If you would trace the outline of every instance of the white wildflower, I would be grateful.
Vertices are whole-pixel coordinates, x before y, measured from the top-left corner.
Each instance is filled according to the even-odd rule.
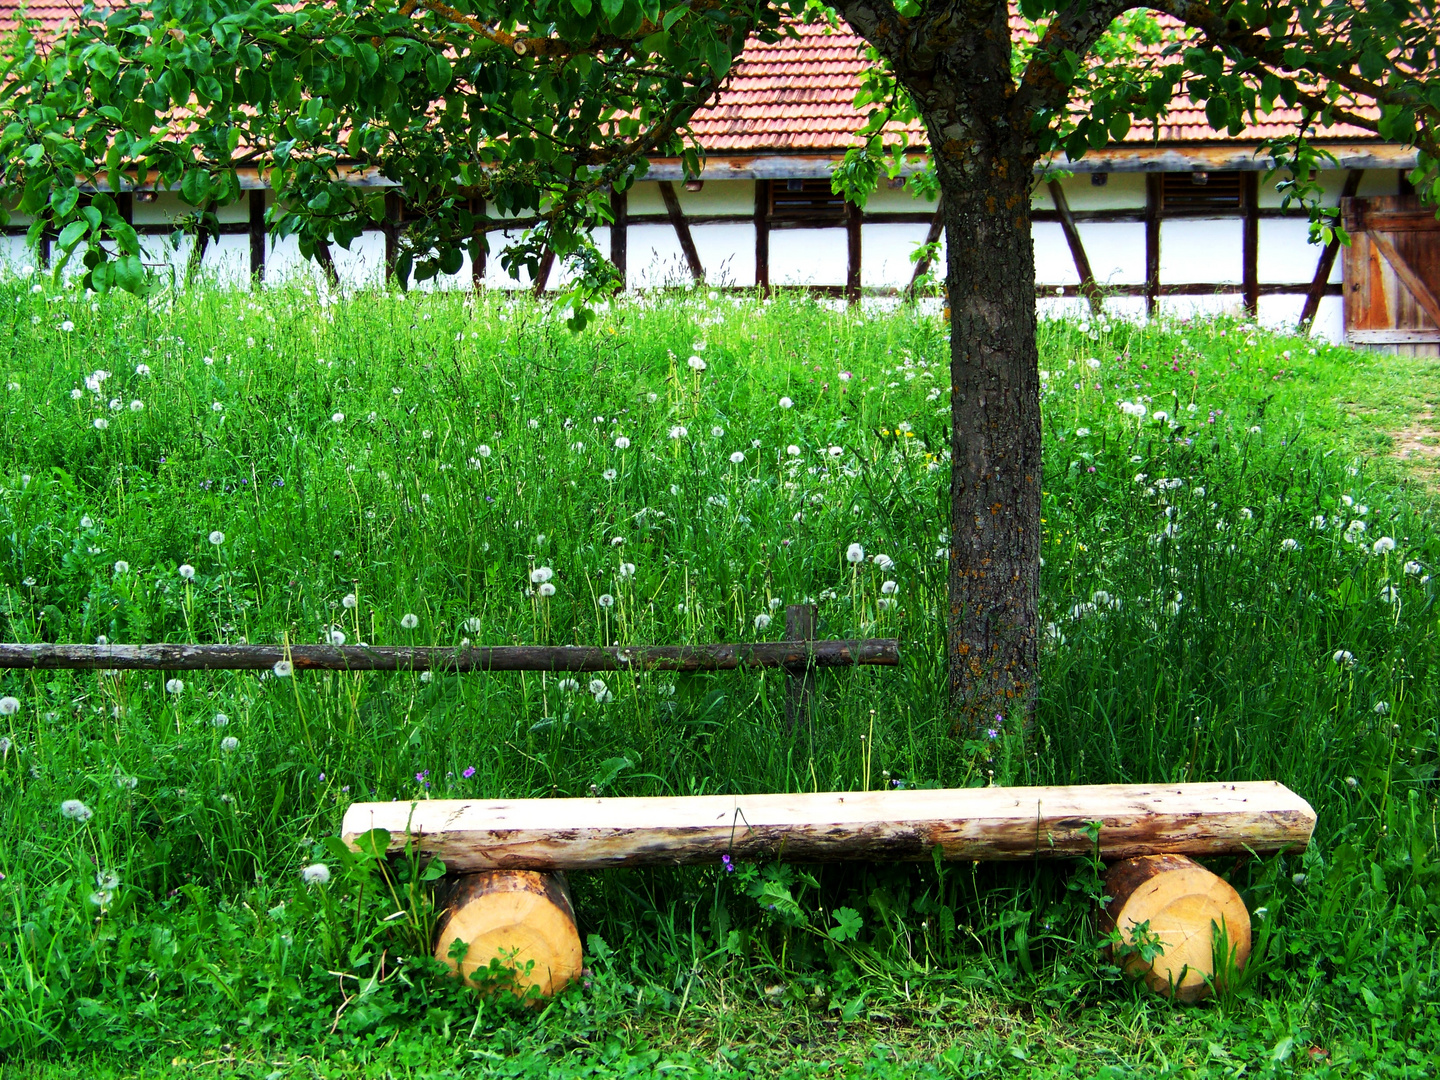
[[[358,604],[358,596],[354,593],[348,593],[341,599],[342,607],[348,610],[352,610],[356,608]]]
[[[893,569],[895,564],[892,558],[886,554],[881,553],[873,556],[873,563],[879,569],[887,572]]]
[[[669,437],[673,440],[678,440],[687,437],[688,431],[686,427],[682,425],[675,425],[670,427],[669,432]]]
[[[1403,572],[1409,576],[1415,576],[1420,574],[1422,570],[1421,564],[1417,561],[1412,560],[1406,562],[1403,567]]]
[[[327,638],[330,645],[338,647],[346,644],[347,637],[344,631],[338,627],[331,627],[327,633]]]

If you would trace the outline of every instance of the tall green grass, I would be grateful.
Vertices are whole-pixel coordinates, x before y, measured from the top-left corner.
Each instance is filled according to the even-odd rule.
[[[1032,727],[998,716],[991,737],[958,740],[944,719],[948,365],[943,326],[919,312],[841,312],[807,300],[690,297],[617,305],[579,337],[539,306],[496,296],[191,292],[138,303],[9,278],[0,284],[6,334],[0,414],[0,635],[11,641],[363,641],[375,644],[674,643],[779,638],[785,603],[817,601],[822,636],[900,636],[903,666],[822,675],[811,727],[791,732],[777,673],[607,675],[593,690],[549,675],[186,674],[180,687],[155,674],[0,673],[17,711],[1,717],[0,1054],[232,1043],[272,1049],[468,1029],[472,1039],[532,1037],[531,1020],[494,1018],[415,957],[425,912],[386,923],[397,901],[325,844],[350,800],[1277,778],[1312,801],[1321,821],[1307,856],[1226,865],[1258,916],[1261,947],[1244,988],[1281,1034],[1210,1033],[1240,1059],[1318,1034],[1391,1065],[1434,1040],[1436,665],[1433,505],[1315,418],[1353,354],[1236,323],[1042,322],[1045,436],[1042,698]],[[590,1047],[624,1018],[710,1016],[723,1032],[732,999],[778,1004],[777,1025],[916,1016],[978,991],[1101,1025],[1088,1006],[1125,999],[1137,1024],[1152,1010],[1094,956],[1088,872],[966,866],[613,872],[576,881],[594,976],[551,1012]],[[337,867],[334,888],[303,885],[299,868],[319,859]],[[1370,1015],[1399,1054],[1359,1038]],[[84,822],[61,815],[64,800],[84,803]]]

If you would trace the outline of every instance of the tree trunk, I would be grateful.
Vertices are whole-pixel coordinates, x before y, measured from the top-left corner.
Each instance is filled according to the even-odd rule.
[[[1035,158],[1026,131],[1011,120],[1010,40],[1006,6],[1000,3],[976,25],[957,27],[949,45],[922,75],[901,73],[925,119],[937,173],[947,241],[947,288],[951,336],[952,434],[948,642],[951,702],[956,729],[968,734],[1026,721],[1037,691],[1037,631],[1041,490],[1041,439],[1033,251],[1029,217]]]

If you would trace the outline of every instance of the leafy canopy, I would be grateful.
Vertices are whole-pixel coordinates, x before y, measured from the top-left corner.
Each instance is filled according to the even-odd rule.
[[[240,199],[242,170],[258,170],[278,194],[268,222],[278,235],[295,235],[307,257],[332,240],[344,246],[383,216],[383,186],[348,183],[355,176],[397,187],[410,209],[397,268],[402,281],[456,272],[498,227],[525,232],[502,256],[510,272],[536,268],[546,247],[575,266],[572,326],[585,323],[584,299],[615,287],[614,271],[588,242],[587,231],[610,220],[608,193],[644,176],[651,157],[678,157],[698,175],[703,151],[687,127],[695,110],[715,96],[750,35],[771,41],[800,21],[847,21],[873,44],[876,64],[857,101],[869,117],[834,183],[861,201],[884,171],[897,174],[912,149],[895,122],[925,119],[910,93],[915,82],[941,69],[948,27],[1005,17],[999,0],[840,0],[832,11],[813,0],[323,0],[277,4],[244,0],[146,0],[109,9],[89,1],[59,35],[25,17],[0,46],[0,204],[32,217],[31,243],[48,230],[57,240],[61,267],[81,249],[87,287],[142,292],[149,286],[139,240],[108,193],[148,185],[175,190],[194,211],[191,228],[214,223],[214,210]],[[1403,0],[1202,3],[1191,0],[1020,0],[1025,31],[1013,34],[1011,121],[1028,132],[1023,168],[1061,153],[1072,159],[1124,136],[1136,119],[1158,122],[1181,96],[1203,103],[1211,125],[1234,134],[1281,104],[1302,110],[1300,125],[1268,148],[1292,173],[1290,195],[1318,206],[1312,171],[1322,154],[1309,139],[1317,127],[1344,122],[1421,148],[1416,184],[1439,200],[1440,82],[1435,77],[1437,5]],[[922,171],[916,186],[934,192],[936,178]]]

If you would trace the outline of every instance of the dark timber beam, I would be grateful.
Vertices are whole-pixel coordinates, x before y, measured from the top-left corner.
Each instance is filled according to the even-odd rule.
[[[852,305],[859,303],[861,291],[862,247],[862,210],[856,203],[847,202],[846,230],[847,234],[847,263],[846,296],[847,302]]]
[[[704,282],[704,271],[687,222],[679,203],[678,196],[671,181],[659,181],[658,186],[668,214],[670,222],[675,230],[693,280],[698,283]]]
[[[913,299],[915,289],[919,280],[930,270],[933,260],[929,252],[931,247],[939,241],[944,229],[943,207],[938,203],[930,219],[924,246],[927,252],[916,262],[911,280],[905,291],[906,299]]]
[[[622,292],[628,287],[628,227],[629,221],[627,192],[612,190],[610,198],[612,221],[610,228],[610,260],[619,273]]]
[[[1331,240],[1325,247],[1319,257],[1314,277],[1307,293],[1297,327],[1300,332],[1307,332],[1315,319],[1321,299],[1326,293],[1329,280],[1340,245],[1339,236],[1332,236]],[[1340,199],[1354,198],[1364,174],[1364,169],[1352,169],[1347,176]]]
[[[1048,189],[1053,201],[1079,277],[1081,294],[1087,298],[1092,313],[1098,314],[1102,309],[1103,303],[1076,223],[1061,184],[1057,179],[1048,182]]]
[[[398,254],[399,228],[403,213],[403,206],[400,195],[395,192],[387,192],[384,197],[384,216],[383,220],[385,279],[387,283],[395,282]]]
[[[339,280],[329,243],[323,240],[318,242],[315,247],[316,262],[321,266],[328,284],[333,287],[338,286]]]
[[[754,217],[755,239],[755,284],[762,296],[768,296],[770,292],[769,251],[769,214],[770,180],[758,179],[755,183],[755,200]]]
[[[545,292],[555,261],[554,249],[547,246],[544,251],[537,270],[535,279],[532,285],[533,296],[540,297]]]
[[[253,283],[263,281],[265,270],[265,250],[266,232],[264,216],[265,212],[265,192],[262,188],[249,191],[248,200],[249,221],[248,225],[250,264],[250,273]]]
[[[480,234],[475,243],[471,260],[471,273],[472,287],[477,291],[483,290],[488,258],[488,232]],[[487,203],[483,197],[476,197],[471,200],[471,213],[482,220],[487,217]]]
[[[1160,222],[1162,203],[1161,175],[1157,174],[1146,174],[1145,236],[1146,246],[1145,296],[1147,317],[1153,318],[1157,312],[1159,287],[1160,239]]]
[[[1242,261],[1243,307],[1246,317],[1255,318],[1258,314],[1259,282],[1258,273],[1259,221],[1258,211],[1259,177],[1255,172],[1247,172],[1242,175],[1241,195],[1243,228],[1242,235]]]

